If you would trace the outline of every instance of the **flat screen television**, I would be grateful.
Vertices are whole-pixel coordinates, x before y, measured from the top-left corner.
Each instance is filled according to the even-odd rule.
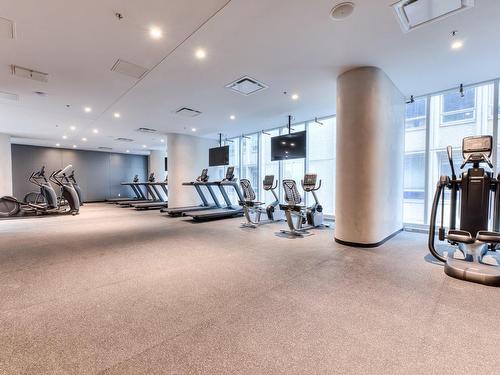
[[[299,132],[273,137],[271,139],[271,161],[294,159],[301,158],[306,158],[306,131]]]
[[[218,147],[209,149],[209,167],[216,166],[229,165],[229,147],[228,145],[226,146]]]

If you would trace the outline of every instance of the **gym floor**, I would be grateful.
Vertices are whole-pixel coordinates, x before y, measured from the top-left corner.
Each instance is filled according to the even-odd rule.
[[[444,275],[442,266],[434,264],[428,255],[425,234],[404,232],[377,249],[348,248],[333,242],[333,229],[319,230],[307,238],[288,239],[275,235],[286,223],[273,224],[254,229],[240,229],[241,218],[195,224],[184,218],[169,218],[156,211],[139,212],[103,204],[88,204],[77,217],[44,217],[0,222],[0,374],[94,374],[257,374],[272,373],[295,374],[318,373],[360,374],[490,374],[497,373],[500,363],[498,354],[500,297],[498,289],[452,279]]]

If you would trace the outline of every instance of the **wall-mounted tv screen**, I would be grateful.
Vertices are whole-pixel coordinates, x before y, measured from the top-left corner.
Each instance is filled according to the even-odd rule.
[[[271,161],[293,159],[306,157],[306,131],[302,131],[294,133],[280,136],[272,137],[271,140]]]
[[[229,146],[221,146],[223,147],[218,147],[209,149],[209,167],[216,166],[229,165]]]

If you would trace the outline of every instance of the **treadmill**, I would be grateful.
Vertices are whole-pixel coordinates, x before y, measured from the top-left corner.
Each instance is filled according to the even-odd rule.
[[[221,207],[216,195],[212,189],[208,182],[208,169],[203,169],[201,174],[195,181],[182,183],[182,185],[187,186],[193,186],[200,197],[202,201],[201,205],[170,208],[162,209],[161,212],[166,212],[170,216],[175,217],[182,216],[186,213],[192,211],[198,211],[212,209]],[[214,203],[215,204],[210,204],[207,199],[203,193],[201,188],[205,186],[209,193]]]
[[[141,189],[139,189],[134,185],[139,182],[139,178],[138,175],[135,175],[132,182],[122,182],[121,185],[124,186],[130,186],[132,189],[135,195],[135,197],[124,197],[112,198],[105,200],[109,203],[114,203],[133,200],[136,201],[141,200],[145,200],[146,198]]]
[[[232,166],[227,169],[225,178],[221,181],[207,182],[206,185],[214,185],[218,187],[224,199],[226,206],[224,207],[202,210],[186,212],[184,216],[190,216],[196,221],[201,221],[219,219],[241,216],[243,215],[243,208],[238,205],[233,205],[224,187],[232,187],[236,191],[239,201],[243,201],[244,198],[234,176],[234,167]]]
[[[154,202],[159,200],[155,193],[148,184],[155,181],[154,173],[150,173],[147,182],[134,182],[130,184],[136,188],[136,189],[142,193],[143,199],[135,200],[136,199],[115,202],[118,206],[123,207],[129,207],[133,204],[138,203],[143,203]],[[144,186],[146,190],[146,194],[145,194],[141,188],[141,186]],[[152,198],[147,198],[147,193]]]
[[[168,185],[168,177],[162,182],[147,182],[147,186],[151,187],[155,194],[159,199],[155,201],[143,203],[133,203],[131,206],[135,208],[136,210],[140,210],[159,209],[168,207],[168,190],[166,186]],[[163,192],[163,196],[158,190],[157,187],[161,188]]]

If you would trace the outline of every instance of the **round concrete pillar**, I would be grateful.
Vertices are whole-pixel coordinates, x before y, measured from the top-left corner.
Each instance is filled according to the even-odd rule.
[[[404,97],[385,73],[376,67],[360,67],[344,73],[337,79],[337,139],[336,168],[336,221],[335,238],[337,242],[352,246],[373,247],[378,246],[402,230],[404,135]]]

